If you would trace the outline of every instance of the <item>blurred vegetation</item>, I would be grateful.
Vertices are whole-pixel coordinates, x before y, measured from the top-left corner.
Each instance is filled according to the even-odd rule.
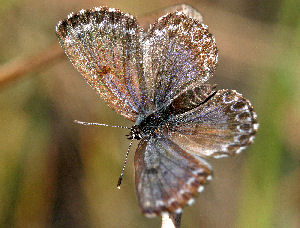
[[[132,124],[113,112],[98,98],[96,93],[83,81],[65,56],[5,85],[0,83],[0,227],[160,227],[160,218],[148,219],[142,216],[138,207],[134,189],[133,170],[133,150],[129,160],[121,190],[115,189],[129,141],[124,136],[127,130],[78,126],[73,124],[73,119],[128,126]],[[254,144],[241,155],[231,159],[210,160],[214,167],[214,179],[197,199],[195,205],[185,208],[182,220],[182,227],[300,227],[300,165],[300,79],[299,54],[300,32],[299,0],[260,1],[254,0],[242,0],[212,1],[186,1],[201,12],[206,23],[216,38],[219,49],[219,65],[213,80],[222,88],[236,89],[251,101],[257,111],[260,127]],[[100,5],[108,5],[136,15],[140,15],[181,2],[177,1],[105,1],[100,3],[96,1],[39,1],[35,0],[21,1],[17,0],[11,1],[0,0],[0,66],[30,57],[57,42],[54,28],[57,22],[73,11]]]
[[[241,192],[241,199],[239,213],[238,227],[296,227],[300,224],[295,223],[292,219],[291,211],[285,211],[279,203],[280,194],[286,195],[287,188],[292,186],[285,186],[282,190],[282,182],[287,176],[293,172],[299,163],[299,159],[291,155],[286,143],[285,132],[298,127],[290,122],[287,129],[287,119],[290,111],[295,112],[299,112],[299,106],[297,106],[299,95],[297,83],[299,72],[297,72],[297,64],[299,57],[299,50],[300,32],[300,16],[296,12],[299,2],[286,0],[281,3],[277,17],[277,23],[275,29],[276,33],[281,35],[275,38],[284,44],[285,48],[284,53],[274,53],[274,65],[269,69],[264,69],[264,79],[260,86],[260,90],[257,96],[261,98],[257,106],[258,113],[260,113],[260,120],[261,128],[255,144],[253,146],[249,155],[247,164],[245,165],[243,190]],[[291,33],[285,33],[284,29],[287,26],[291,27]],[[291,208],[286,208],[286,210],[291,210]],[[292,185],[294,183],[286,183]]]

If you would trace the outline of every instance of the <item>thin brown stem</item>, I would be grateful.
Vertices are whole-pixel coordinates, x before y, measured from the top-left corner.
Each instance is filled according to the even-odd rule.
[[[0,87],[3,86],[9,82],[12,81],[16,80],[21,77],[31,72],[35,71],[44,66],[46,66],[55,60],[56,60],[60,57],[63,57],[63,51],[61,47],[60,48],[58,43],[55,43],[50,46],[46,49],[36,54],[31,57],[22,59],[14,60],[4,65],[0,66]]]

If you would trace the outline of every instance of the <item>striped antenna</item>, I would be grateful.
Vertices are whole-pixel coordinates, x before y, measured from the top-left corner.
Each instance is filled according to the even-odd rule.
[[[124,162],[122,170],[120,176],[118,180],[117,188],[120,189],[121,181],[122,183],[123,176],[127,162],[129,153],[134,139],[133,137],[128,147],[127,153],[126,153]]]
[[[82,125],[90,126],[91,125],[101,126],[110,127],[120,128],[127,129],[131,129],[131,128],[123,126],[118,126],[103,124],[101,123],[87,122],[76,120],[74,120],[74,123]]]

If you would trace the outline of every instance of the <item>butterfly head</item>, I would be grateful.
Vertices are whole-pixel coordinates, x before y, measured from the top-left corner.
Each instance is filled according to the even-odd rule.
[[[140,129],[138,125],[135,125],[131,127],[130,132],[128,135],[126,135],[128,139],[134,139],[139,140],[143,137],[142,136]]]

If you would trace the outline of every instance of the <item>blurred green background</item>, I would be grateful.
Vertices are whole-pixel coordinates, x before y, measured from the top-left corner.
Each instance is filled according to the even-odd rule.
[[[64,55],[58,55],[39,68],[22,72],[13,80],[3,80],[5,74],[16,67],[21,62],[40,53],[43,59],[51,49],[56,50],[58,44],[55,33],[55,25],[72,11],[104,5],[120,9],[139,17],[158,9],[183,2],[166,0],[141,1],[135,0],[122,1],[46,0],[0,0],[0,187],[0,227],[160,227],[160,218],[148,219],[140,213],[134,189],[133,168],[133,150],[130,156],[121,190],[116,189],[116,185],[129,142],[125,136],[128,132],[122,129],[80,126],[72,124],[74,119],[118,125],[131,126],[132,124],[109,109],[91,88],[87,85]],[[257,111],[260,128],[254,144],[238,157],[210,161],[214,167],[214,179],[198,197],[194,206],[185,208],[182,220],[182,227],[265,227],[300,227],[300,55],[300,4],[298,0],[204,0],[184,2],[193,6],[201,12],[207,25],[215,36],[219,50],[219,64],[212,82],[218,83],[219,88],[236,89],[251,101]],[[24,64],[30,68],[34,61]]]

